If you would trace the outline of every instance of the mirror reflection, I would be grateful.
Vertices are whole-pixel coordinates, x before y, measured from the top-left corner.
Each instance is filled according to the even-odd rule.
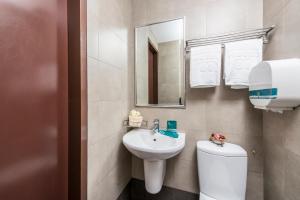
[[[135,28],[136,38],[135,60],[136,106],[175,107],[183,107],[185,101],[184,97],[185,92],[184,67],[184,19],[177,19]]]

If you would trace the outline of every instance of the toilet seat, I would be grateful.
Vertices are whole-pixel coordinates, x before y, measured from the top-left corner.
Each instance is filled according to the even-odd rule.
[[[217,200],[215,199],[210,197],[200,192],[200,195],[199,200]]]

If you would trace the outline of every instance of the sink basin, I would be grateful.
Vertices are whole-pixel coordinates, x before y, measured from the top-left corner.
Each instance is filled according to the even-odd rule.
[[[175,156],[181,152],[184,147],[185,143],[185,133],[179,133],[179,138],[174,138],[157,133],[154,134],[152,130],[142,129],[135,129],[124,135],[123,139],[123,143],[130,152],[136,156],[142,159],[153,160],[163,160],[168,159]]]
[[[166,168],[166,159],[173,157],[180,153],[183,149],[185,145],[185,133],[179,133],[179,138],[174,138],[160,134],[161,133],[155,133],[151,130],[143,129],[134,129],[123,136],[123,143],[130,152],[136,156],[144,160],[144,166],[145,180],[146,188],[148,192],[154,194],[160,191],[162,186]]]

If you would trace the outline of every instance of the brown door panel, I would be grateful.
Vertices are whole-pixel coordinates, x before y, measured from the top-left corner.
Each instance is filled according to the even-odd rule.
[[[157,51],[149,41],[148,44],[148,103],[151,104],[158,104],[158,53]]]
[[[0,25],[0,78],[1,82],[0,87],[1,100],[0,107],[0,136],[0,200],[67,200],[67,192],[68,178],[67,174],[68,160],[68,80],[67,19],[67,0],[45,0],[41,1],[35,0],[1,0],[0,5],[1,20]]]

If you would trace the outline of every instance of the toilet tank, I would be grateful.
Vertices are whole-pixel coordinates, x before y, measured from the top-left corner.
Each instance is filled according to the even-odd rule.
[[[239,146],[234,144],[226,143],[222,146],[219,146],[209,141],[198,141],[197,144],[198,171],[200,186],[200,192],[205,195],[211,198],[218,200],[245,200],[246,187],[247,175],[247,152],[243,148]]]

